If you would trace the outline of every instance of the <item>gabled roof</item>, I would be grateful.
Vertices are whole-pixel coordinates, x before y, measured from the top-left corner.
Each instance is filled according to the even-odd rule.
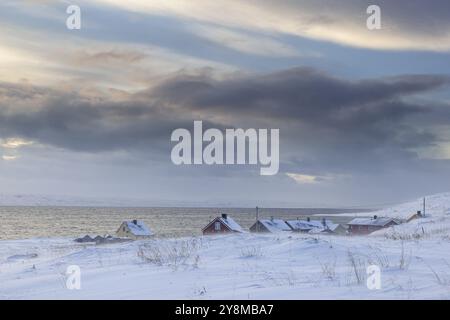
[[[293,230],[314,233],[318,233],[328,231],[334,232],[335,231],[340,227],[340,224],[333,223],[332,221],[328,220],[289,220],[291,221],[286,221],[286,222]]]
[[[273,232],[286,231],[290,231],[292,230],[290,226],[283,220],[279,219],[262,219],[258,220],[268,231]]]
[[[237,232],[244,232],[244,231],[241,226],[230,217],[225,218],[221,217],[219,217],[219,220],[224,224],[231,230]]]
[[[294,230],[305,231],[307,231],[315,228],[320,229],[324,227],[321,221],[313,220],[308,221],[306,220],[290,220],[285,222]]]
[[[339,224],[329,222],[331,223],[329,223],[327,222],[326,230],[327,229],[331,231],[334,231],[338,229],[341,225]]]
[[[135,220],[133,221],[124,221],[122,225],[122,226],[125,224],[131,233],[136,236],[149,236],[153,234],[149,228],[145,225],[145,223],[139,220]]]
[[[397,224],[399,223],[393,218],[387,217],[377,217],[376,219],[374,218],[355,218],[348,223],[346,224],[351,225],[356,225],[375,226],[379,226],[383,227],[392,222],[393,222]]]
[[[325,227],[322,223],[320,227],[318,227],[314,228],[309,231],[309,233],[313,233],[330,232],[334,232],[342,225],[334,223],[328,220],[327,219]]]
[[[202,229],[203,231],[207,229],[210,225],[217,221],[221,222],[224,225],[231,231],[238,232],[244,232],[244,231],[240,225],[231,218],[232,217],[227,216],[227,218],[221,217],[217,217],[214,219],[209,223]]]

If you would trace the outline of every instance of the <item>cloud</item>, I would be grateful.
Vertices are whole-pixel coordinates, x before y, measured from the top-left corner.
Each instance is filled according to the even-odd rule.
[[[337,78],[311,68],[293,68],[286,70],[262,75],[238,76],[228,80],[218,80],[204,75],[194,76],[181,74],[170,78],[150,94],[162,100],[197,110],[211,110],[227,112],[234,111],[241,113],[253,112],[280,118],[314,118],[318,121],[340,123],[364,121],[382,120],[386,117],[398,118],[405,114],[421,111],[421,108],[410,104],[402,103],[398,98],[429,91],[443,86],[449,83],[449,78],[445,76],[411,75],[377,79],[366,79],[353,81]]]
[[[114,49],[104,51],[90,52],[82,51],[84,52],[77,52],[76,58],[74,60],[78,61],[80,64],[93,65],[105,64],[118,63],[135,63],[139,62],[143,60],[147,57],[143,52],[137,51],[126,51]]]
[[[294,124],[303,129],[309,129],[316,135],[344,136],[348,143],[360,139],[365,139],[369,147],[382,141],[390,140],[394,143],[398,139],[398,145],[412,140],[416,143],[426,143],[429,136],[421,135],[408,125],[402,126],[401,121],[409,116],[430,113],[429,107],[413,101],[413,95],[426,93],[449,84],[449,78],[445,76],[414,75],[375,79],[349,80],[334,77],[310,68],[294,68],[287,70],[261,75],[237,76],[230,79],[218,80],[205,75],[193,76],[179,75],[169,79],[148,93],[154,99],[181,110],[190,110],[206,116],[223,116],[234,115],[235,119],[245,119],[253,121],[267,119],[275,126],[282,122],[284,128]]]
[[[375,49],[450,51],[450,6],[447,0],[436,0],[431,4],[425,1],[417,1],[405,0],[391,1],[383,0],[377,2],[382,11],[382,30],[372,31],[368,30],[366,26],[367,13],[365,9],[374,2],[366,0],[355,0],[341,1],[327,0],[315,1],[303,0],[291,1],[251,0],[243,2],[238,0],[216,1],[212,2],[207,0],[192,1],[182,0],[163,1],[133,0],[128,1],[112,0],[98,0],[99,3],[112,5],[135,12],[144,12],[161,15],[170,15],[199,22],[213,23],[223,27],[236,28],[236,27],[272,33],[276,32],[332,42],[352,46]]]
[[[214,43],[243,53],[262,56],[273,57],[292,57],[309,56],[306,54],[302,54],[294,48],[280,41],[278,41],[272,38],[253,34],[248,34],[224,28],[215,27],[213,26],[198,25],[192,28],[192,32],[198,36],[206,39]],[[311,52],[310,56],[313,56]],[[318,56],[318,54],[313,55]]]
[[[24,146],[28,146],[33,144],[33,142],[31,141],[27,141],[23,139],[19,138],[8,138],[0,144],[1,147],[8,149],[16,149],[20,148]]]
[[[17,159],[17,156],[3,155],[2,154],[2,159],[5,161],[12,161]]]
[[[62,83],[80,87],[99,87],[132,90],[139,90],[145,88],[156,79],[163,77],[183,69],[212,68],[228,72],[235,69],[223,62],[211,60],[207,58],[197,57],[169,48],[157,45],[146,39],[131,41],[121,38],[113,39],[105,32],[96,29],[87,34],[73,34],[67,35],[64,28],[52,27],[52,23],[45,21],[49,24],[40,25],[22,26],[17,21],[0,23],[0,36],[2,40],[0,47],[0,66],[2,70],[0,81],[15,82],[27,81],[33,83],[50,86],[58,86]],[[35,18],[33,10],[27,15],[21,16],[23,20]]]
[[[364,172],[397,166],[399,161],[413,161],[417,156],[415,149],[431,147],[440,139],[433,130],[436,119],[428,116],[437,112],[438,102],[423,104],[415,96],[428,94],[432,91],[449,86],[449,77],[434,75],[407,75],[383,78],[352,80],[334,77],[310,68],[294,68],[287,70],[266,74],[236,76],[229,79],[217,80],[207,76],[188,76],[180,75],[168,80],[148,93],[153,98],[176,110],[193,112],[203,118],[214,119],[223,125],[280,128],[281,140],[284,164],[284,170],[293,172],[306,167],[312,170],[315,175],[323,175],[325,169],[335,173]]]
[[[298,183],[303,184],[313,184],[318,182],[318,177],[316,176],[302,174],[290,173],[286,173],[286,175],[290,178],[291,178]]]
[[[137,94],[126,93],[115,95],[101,90],[85,92],[63,87],[57,88],[38,87],[27,84],[16,84],[0,83],[0,138],[3,138],[3,147],[11,148],[28,145],[33,141],[41,145],[94,154],[103,152],[124,151],[141,153],[145,157],[151,156],[167,159],[170,152],[170,134],[176,128],[192,126],[192,116],[188,113],[173,114],[171,110],[167,110],[150,99],[144,99]],[[206,120],[204,126],[211,126]]]
[[[130,194],[147,192],[147,186],[157,195],[163,185],[166,198],[187,195],[181,186],[189,186],[189,196],[197,199],[215,184],[222,185],[215,191],[218,199],[244,199],[246,204],[260,198],[282,201],[297,199],[299,193],[319,203],[324,199],[310,190],[326,194],[336,202],[357,198],[361,201],[377,202],[371,194],[387,185],[400,189],[402,196],[410,193],[418,180],[423,188],[435,191],[448,183],[449,161],[424,159],[417,150],[436,147],[443,141],[448,141],[449,124],[442,120],[445,105],[433,94],[435,90],[448,88],[449,80],[443,75],[411,75],[351,80],[311,69],[295,68],[271,73],[232,73],[225,76],[202,70],[188,73],[181,71],[139,92],[111,92],[95,87],[88,91],[65,86],[37,86],[27,83],[16,84],[0,82],[0,137],[4,146],[20,146],[20,161],[13,161],[18,149],[5,149],[4,160],[11,160],[1,176],[17,182],[17,176],[38,177],[34,184],[41,186],[44,181],[55,190],[64,189],[68,179],[76,179],[72,187],[82,186],[95,194],[95,187],[121,194],[123,189],[114,181],[126,181]],[[263,181],[253,166],[176,167],[170,162],[171,132],[177,128],[191,129],[194,120],[203,120],[205,127],[223,128],[280,128],[280,175]],[[254,188],[259,192],[250,200],[241,191]],[[105,182],[95,182],[99,174],[108,184],[119,187],[107,187]],[[51,181],[54,175],[59,177],[60,184]],[[394,197],[383,190],[382,198]],[[77,169],[69,174],[68,167]],[[25,147],[30,140],[34,143]]]
[[[300,170],[311,176],[325,176],[373,171],[383,168],[394,168],[401,162],[412,163],[418,159],[416,149],[434,146],[440,139],[432,129],[436,120],[432,117],[416,126],[416,120],[437,112],[433,105],[423,105],[415,96],[428,94],[432,91],[449,85],[449,78],[437,75],[407,75],[384,78],[349,80],[337,77],[309,68],[294,68],[271,73],[231,74],[225,77],[217,77],[211,72],[186,73],[179,72],[143,91],[113,95],[101,90],[86,93],[62,87],[48,88],[22,84],[1,83],[0,88],[0,136],[4,138],[18,138],[60,148],[91,153],[108,152],[119,150],[144,153],[166,161],[171,147],[169,138],[172,131],[177,128],[191,128],[193,120],[208,120],[204,126],[220,128],[280,128],[282,171],[296,174]]]

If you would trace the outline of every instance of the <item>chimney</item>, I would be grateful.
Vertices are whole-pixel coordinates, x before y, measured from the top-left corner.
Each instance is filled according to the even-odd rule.
[[[419,211],[417,211],[417,215],[420,216],[422,215],[422,213],[419,209]]]
[[[311,219],[309,218],[311,217],[307,217],[307,222],[310,222]]]
[[[322,224],[325,228],[327,224],[326,223],[326,219],[324,218],[322,218]]]
[[[375,220],[379,217],[376,215],[374,215],[373,218]]]
[[[227,219],[228,215],[227,214],[223,214],[221,215],[223,219]]]
[[[133,220],[133,222],[132,220],[133,224],[137,225],[137,220]]]

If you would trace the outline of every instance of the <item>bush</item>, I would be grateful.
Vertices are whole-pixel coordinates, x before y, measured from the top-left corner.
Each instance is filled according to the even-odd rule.
[[[350,274],[354,279],[358,285],[359,285],[365,282],[366,278],[366,261],[360,256],[349,250],[347,254],[350,267]]]
[[[336,277],[336,257],[333,261],[327,262],[323,262],[319,260],[319,262],[321,266],[322,273],[325,277],[326,279],[330,280],[334,280]]]
[[[264,254],[262,249],[261,246],[249,246],[241,249],[241,251],[240,256],[243,258],[249,258],[262,257]]]
[[[154,264],[160,266],[170,266],[176,269],[179,265],[190,265],[198,268],[199,256],[197,253],[201,246],[201,242],[194,238],[194,239],[169,242],[165,242],[164,244],[158,243],[146,243],[140,246],[136,255],[146,263]]]

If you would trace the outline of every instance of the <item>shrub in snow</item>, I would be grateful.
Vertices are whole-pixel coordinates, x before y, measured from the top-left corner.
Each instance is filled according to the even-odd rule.
[[[262,257],[264,254],[262,250],[261,246],[249,246],[241,249],[241,251],[240,256],[243,258],[249,258],[258,257]]]
[[[336,277],[336,258],[335,256],[334,260],[326,262],[319,261],[321,267],[322,273],[326,279],[330,280],[334,280]]]
[[[193,238],[194,239],[169,242],[150,242],[142,244],[138,249],[137,256],[147,263],[154,264],[160,266],[168,266],[176,268],[181,265],[190,265],[194,267],[198,267],[200,257],[197,253],[201,246],[201,242],[197,239]]]
[[[360,255],[349,250],[347,253],[348,260],[350,268],[350,284],[355,282],[359,285],[365,282],[366,280],[366,260]]]
[[[401,249],[399,263],[399,267],[401,270],[405,270],[409,267],[411,260],[411,255],[412,257],[411,251],[408,255],[405,251],[404,242],[402,241],[401,245]]]

